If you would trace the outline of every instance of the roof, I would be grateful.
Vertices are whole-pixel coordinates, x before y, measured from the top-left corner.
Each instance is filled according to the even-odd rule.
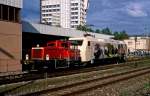
[[[24,7],[23,6],[23,0],[0,0],[0,4],[2,4],[15,7],[20,8]]]
[[[22,24],[23,28],[22,26],[22,31],[28,33],[36,33],[50,35],[62,36],[71,37],[84,37],[82,36],[86,33],[83,31],[76,30],[74,29],[64,28],[56,27],[48,25],[42,24],[34,23],[23,21]],[[95,36],[95,38],[102,38],[107,39],[112,38],[115,36],[102,34],[97,33],[87,32],[88,33]]]

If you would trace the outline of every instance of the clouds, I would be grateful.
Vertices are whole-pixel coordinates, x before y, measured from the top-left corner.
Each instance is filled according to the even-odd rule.
[[[144,29],[146,25],[147,27],[147,31],[149,31],[150,33],[150,0],[89,0],[90,2],[87,19],[87,23],[90,24],[95,25],[95,27],[101,29],[107,27],[111,28],[114,31],[120,31],[125,30],[130,34],[137,34],[144,33],[145,31]],[[22,11],[22,19],[25,20],[35,22],[39,22],[40,20],[40,0],[23,0],[24,2],[24,7]]]
[[[101,29],[107,27],[111,28],[114,31],[120,31],[125,30],[130,34],[138,34],[143,33],[145,32],[144,28],[146,24],[150,32],[150,5],[150,0],[91,0],[88,16],[87,15],[87,20],[88,24],[92,24],[95,25],[96,28],[100,28]],[[92,7],[93,5],[94,7],[94,8]]]
[[[130,3],[130,4],[126,6],[126,10],[128,14],[134,17],[143,17],[148,16],[147,12],[145,11],[143,5],[139,3],[135,3],[134,2]]]

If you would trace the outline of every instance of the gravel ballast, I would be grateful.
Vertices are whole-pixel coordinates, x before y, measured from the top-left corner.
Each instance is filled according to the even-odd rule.
[[[115,83],[104,87],[95,89],[88,92],[86,92],[82,94],[79,95],[82,96],[146,96],[146,94],[150,92],[150,73],[148,74],[147,74],[134,78],[124,81]]]

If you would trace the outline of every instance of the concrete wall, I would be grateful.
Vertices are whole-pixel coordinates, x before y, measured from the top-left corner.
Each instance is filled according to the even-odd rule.
[[[16,71],[21,70],[21,68],[22,68],[20,63],[21,57],[21,49],[22,49],[21,47],[22,37],[21,33],[22,34],[21,30],[22,30],[21,24],[17,23],[13,23],[9,22],[0,21],[0,72]]]
[[[0,4],[2,4],[15,7],[20,8],[24,7],[23,6],[23,2],[22,4],[23,0],[0,0]]]

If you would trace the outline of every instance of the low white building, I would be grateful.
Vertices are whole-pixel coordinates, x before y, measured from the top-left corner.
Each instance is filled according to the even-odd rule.
[[[125,40],[124,40],[127,45],[127,47],[130,52],[134,52],[136,50],[149,51],[150,51],[150,37],[130,37],[129,39]]]

